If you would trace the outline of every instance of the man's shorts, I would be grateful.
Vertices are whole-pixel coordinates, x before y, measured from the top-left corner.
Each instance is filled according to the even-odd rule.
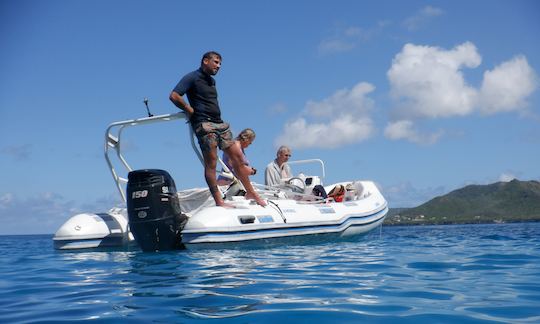
[[[228,123],[222,122],[224,123],[202,122],[195,127],[194,131],[196,135],[202,152],[209,152],[213,148],[217,146],[222,150],[226,149],[234,144],[233,136]]]

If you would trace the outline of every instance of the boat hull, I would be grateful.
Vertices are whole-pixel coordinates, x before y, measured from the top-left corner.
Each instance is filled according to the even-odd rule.
[[[318,203],[287,199],[268,199],[267,207],[262,207],[243,197],[237,197],[229,202],[237,208],[211,206],[200,209],[189,218],[181,232],[181,243],[187,248],[207,247],[230,243],[235,245],[258,241],[293,241],[300,237],[312,237],[319,236],[334,239],[364,234],[382,225],[388,211],[387,202],[372,182],[361,182],[365,189],[362,197],[351,201]],[[129,230],[126,209],[115,209],[106,214],[81,214],[73,216],[57,231],[53,239],[55,248],[65,250],[74,249],[127,246],[135,241]]]
[[[106,213],[86,213],[74,215],[69,219],[58,229],[53,238],[54,248],[60,250],[67,250],[91,248],[113,247],[126,246],[135,241],[128,229],[128,223],[125,209],[116,208]]]
[[[254,224],[251,226],[219,227],[212,230],[208,229],[204,230],[193,230],[185,229],[182,233],[182,241],[185,246],[189,248],[199,244],[214,243],[224,243],[241,242],[254,240],[280,238],[303,236],[307,235],[330,234],[338,234],[341,236],[349,236],[361,234],[368,232],[382,224],[388,211],[388,207],[384,206],[382,208],[371,213],[363,214],[351,214],[329,221],[283,222],[271,225],[260,225]]]
[[[237,242],[266,239],[291,237],[307,235],[328,234],[339,234],[343,236],[347,236],[365,233],[382,224],[388,211],[387,202],[372,182],[362,182],[364,189],[364,196],[359,199],[342,202],[315,203],[290,199],[269,200],[269,204],[264,208],[240,197],[236,201],[232,201],[236,208],[208,207],[194,215],[189,219],[182,232],[182,243],[188,247],[199,244]]]

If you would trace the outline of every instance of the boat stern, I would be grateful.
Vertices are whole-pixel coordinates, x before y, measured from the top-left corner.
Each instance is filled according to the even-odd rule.
[[[58,229],[53,238],[54,248],[61,250],[122,246],[127,244],[134,239],[127,229],[127,220],[125,215],[121,212],[110,212],[108,213],[85,213],[74,215],[69,219]]]

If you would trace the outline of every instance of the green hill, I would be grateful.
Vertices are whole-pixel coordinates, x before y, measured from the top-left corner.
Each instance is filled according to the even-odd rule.
[[[392,209],[384,223],[390,225],[433,224],[453,224],[507,222],[534,221],[540,221],[540,181],[525,181],[513,180],[509,182],[499,182],[488,185],[470,185],[435,198],[415,208]]]

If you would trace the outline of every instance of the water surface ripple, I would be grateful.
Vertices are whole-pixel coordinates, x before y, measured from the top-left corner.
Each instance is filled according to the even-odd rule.
[[[159,253],[143,253],[137,250],[92,250],[81,252],[63,252],[53,250],[51,236],[0,236],[0,322],[70,322],[78,320],[95,320],[99,322],[198,322],[207,318],[230,322],[320,322],[430,323],[540,323],[540,223],[516,224],[397,227],[385,227],[370,234],[353,240],[327,243],[299,242],[262,247],[227,248]]]

